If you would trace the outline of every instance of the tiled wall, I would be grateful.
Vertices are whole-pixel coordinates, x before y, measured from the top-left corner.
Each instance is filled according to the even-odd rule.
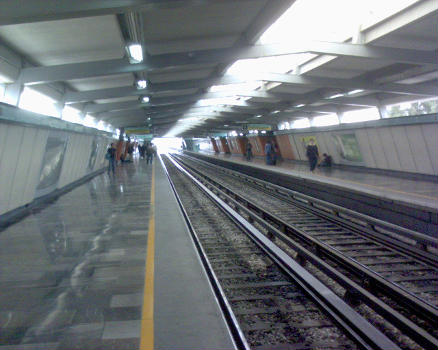
[[[50,129],[44,128],[5,123],[0,122],[0,215],[31,202],[35,199],[36,189],[39,183],[42,164]],[[67,145],[63,160],[61,173],[56,188],[61,188],[106,165],[104,156],[111,139],[100,136],[70,132],[63,132],[68,134]],[[95,164],[93,169],[88,169],[92,141],[97,136],[99,145]]]
[[[374,127],[366,127],[341,131],[334,131],[293,133],[281,136],[287,136],[296,159],[307,160],[304,146],[302,142],[302,137],[315,136],[319,148],[320,154],[325,153],[332,155],[334,162],[382,169],[404,171],[425,174],[438,175],[438,123],[425,123],[420,124]],[[362,157],[362,163],[348,163],[339,156],[332,134],[340,133],[347,133],[355,135]],[[283,142],[279,143],[284,158],[289,158],[283,150],[288,146]]]

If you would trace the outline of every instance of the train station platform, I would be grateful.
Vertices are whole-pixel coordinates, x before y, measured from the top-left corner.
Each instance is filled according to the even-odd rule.
[[[152,166],[142,161],[117,167],[115,177],[103,173],[52,202],[34,210],[32,214],[0,231],[0,350],[7,350],[127,349],[233,349],[233,343],[172,191],[160,162],[157,158]]]
[[[244,156],[209,152],[187,152],[193,155],[197,155],[221,162],[227,162],[231,164],[230,168],[242,166],[248,169],[247,174],[269,172],[283,175],[283,181],[286,177],[297,183],[295,190],[301,193],[300,189],[306,187],[310,192],[305,194],[317,196],[319,194],[325,195],[322,199],[330,201],[331,197],[342,193],[343,199],[335,203],[351,209],[362,209],[363,204],[367,201],[374,201],[376,208],[384,206],[400,208],[401,212],[407,209],[425,221],[425,225],[420,224],[419,231],[426,231],[437,232],[435,227],[438,210],[438,179],[431,176],[416,176],[408,173],[397,176],[388,172],[377,173],[370,170],[347,166],[327,168],[316,168],[314,172],[310,172],[307,163],[284,160],[278,161],[276,165],[266,165],[264,158],[254,157],[251,161],[247,161]],[[394,223],[416,230],[418,223],[410,223],[406,221],[398,223],[399,217],[394,217]],[[386,214],[381,214],[377,208],[365,213],[383,219],[387,218]],[[351,196],[351,201],[345,201],[346,196]],[[320,193],[314,189],[320,189]]]

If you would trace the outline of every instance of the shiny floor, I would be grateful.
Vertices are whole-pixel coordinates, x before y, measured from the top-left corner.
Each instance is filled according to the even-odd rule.
[[[116,169],[116,176],[109,176],[105,173],[80,186],[18,222],[0,232],[0,349],[42,349],[46,350],[59,349],[137,349],[139,345],[142,297],[143,293],[150,193],[151,167],[142,162],[134,166],[121,166]]]
[[[216,154],[209,152],[203,152],[207,155],[222,158],[231,161],[249,163],[255,166],[262,167],[266,167],[272,170],[290,174],[296,176],[332,184],[364,192],[384,198],[405,202],[423,207],[438,209],[438,187],[436,182],[423,180],[412,179],[408,179],[362,171],[356,171],[335,167],[331,169],[323,168],[316,168],[315,172],[311,173],[307,164],[300,162],[295,162],[286,160],[280,161],[274,166],[265,164],[265,160],[261,157],[256,157],[249,162],[242,155],[234,155]]]

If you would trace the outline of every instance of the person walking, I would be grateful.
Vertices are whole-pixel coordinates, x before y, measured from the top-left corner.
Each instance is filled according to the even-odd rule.
[[[265,149],[266,163],[268,165],[272,165],[272,154],[273,150],[272,146],[271,141],[267,141],[265,145]]]
[[[248,141],[247,140],[246,149],[246,158],[248,161],[252,161],[251,160],[253,156],[252,151],[252,144]]]
[[[314,139],[310,139],[309,143],[306,149],[306,154],[309,161],[309,162],[310,171],[313,172],[314,171],[318,161],[319,155],[318,147],[317,146]]]
[[[114,176],[115,174],[115,167],[116,149],[113,143],[111,143],[111,144],[107,151],[106,158],[107,159],[108,159],[108,174],[109,176],[111,171]]]
[[[154,149],[151,143],[149,143],[146,148],[146,163],[148,164],[152,164],[154,152]]]

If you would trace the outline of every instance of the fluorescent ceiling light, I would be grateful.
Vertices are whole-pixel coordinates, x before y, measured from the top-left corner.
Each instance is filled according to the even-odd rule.
[[[146,103],[150,102],[150,98],[148,96],[144,96],[142,99],[143,104],[144,103]]]
[[[340,93],[336,93],[338,94],[335,94],[331,96],[328,97],[328,99],[332,99],[344,96],[344,94]]]
[[[365,91],[362,89],[355,89],[357,90],[353,90],[347,93],[347,95],[352,95]]]
[[[136,82],[137,88],[138,89],[145,89],[147,86],[147,81],[145,80],[139,80]]]
[[[259,115],[255,116],[255,118],[261,118],[262,116],[263,115]]]
[[[272,112],[272,114],[276,114],[280,113],[280,110],[276,110]]]
[[[264,130],[260,132],[263,134],[266,134],[266,131]]]
[[[225,123],[224,127],[228,127],[230,125],[226,124]]]
[[[305,106],[305,104],[299,104],[295,106],[295,107],[299,108]]]
[[[143,50],[141,45],[139,44],[131,44],[128,46],[128,50],[130,58],[130,63],[139,63],[143,61]]]

